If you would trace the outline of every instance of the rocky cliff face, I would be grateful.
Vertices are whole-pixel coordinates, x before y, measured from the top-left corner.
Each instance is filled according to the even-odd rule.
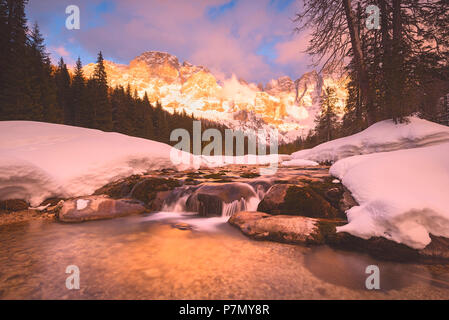
[[[336,88],[339,100],[338,105],[339,111],[342,112],[347,94],[345,88],[347,78],[326,73],[320,74],[314,71],[305,74],[295,81],[286,76],[270,81],[266,86],[253,84],[234,77],[220,82],[208,69],[202,66],[196,66],[186,61],[181,64],[176,56],[162,52],[148,51],[132,60],[128,66],[105,61],[109,84],[113,86],[120,85],[126,86],[128,83],[142,95],[146,92],[152,102],[159,101],[167,111],[183,110],[196,116],[209,119],[223,123],[233,129],[251,130],[266,129],[269,133],[276,129],[279,131],[279,142],[290,142],[298,137],[307,135],[308,131],[314,127],[314,119],[319,110],[319,97],[324,86],[332,86]],[[84,67],[85,76],[90,76],[94,69],[94,64],[89,64]]]

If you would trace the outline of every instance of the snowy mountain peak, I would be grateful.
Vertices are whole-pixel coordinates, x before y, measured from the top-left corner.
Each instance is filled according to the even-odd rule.
[[[267,92],[275,95],[280,93],[281,92],[290,92],[294,90],[295,90],[295,85],[293,81],[290,77],[286,76],[282,76],[275,80],[275,79],[272,80],[266,85],[265,90]]]
[[[151,67],[159,65],[168,64],[177,69],[179,69],[180,65],[180,64],[177,57],[168,53],[164,52],[154,51],[148,51],[143,53],[134,59],[131,63],[134,61],[137,62],[145,62],[150,67]]]
[[[142,96],[146,91],[151,102],[159,101],[166,110],[170,112],[185,110],[189,114],[219,122],[231,128],[244,130],[265,129],[270,132],[276,129],[280,132],[280,143],[292,141],[298,137],[306,135],[314,126],[314,120],[319,108],[319,98],[323,86],[332,86],[336,88],[339,101],[338,107],[342,110],[347,95],[346,90],[346,77],[339,77],[326,75],[322,76],[314,71],[305,74],[295,81],[288,76],[284,76],[271,80],[265,87],[261,84],[249,83],[243,79],[234,76],[220,81],[207,68],[185,61],[181,64],[177,57],[166,52],[152,51],[147,51],[132,60],[128,66],[105,61],[105,66],[108,77],[108,81],[111,86],[121,85],[125,86],[129,84]],[[84,66],[84,71],[87,76],[91,75],[94,69],[94,63]]]

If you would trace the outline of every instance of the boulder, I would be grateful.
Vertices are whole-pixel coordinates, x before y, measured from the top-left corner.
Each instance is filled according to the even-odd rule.
[[[318,194],[328,201],[334,208],[339,209],[340,201],[343,196],[344,190],[345,190],[343,185],[339,183],[339,185],[331,181],[335,180],[330,176],[328,176],[320,181],[311,181],[308,185]]]
[[[169,191],[181,185],[179,181],[171,178],[150,177],[146,177],[141,179],[135,184],[130,193],[131,198],[139,200],[151,207],[154,200],[158,201],[163,194],[161,194],[158,192]],[[154,205],[157,206],[157,204]]]
[[[165,202],[167,198],[168,198],[172,191],[157,191],[154,196],[154,197],[147,205],[148,209],[151,211],[159,211],[162,209]]]
[[[107,219],[129,215],[142,213],[146,211],[146,207],[141,202],[130,199],[112,199],[104,195],[97,196],[90,196],[67,200],[63,203],[58,216],[59,220],[65,222],[79,222],[93,220]]]
[[[225,183],[221,184],[211,183],[207,183],[202,185],[190,195],[186,202],[186,207],[188,211],[197,212],[202,216],[221,216],[223,211],[223,203],[230,203],[236,201],[242,201],[244,202],[252,198],[257,196],[253,189],[250,185],[243,183]]]
[[[129,196],[133,187],[134,187],[137,182],[143,178],[138,175],[134,175],[109,183],[102,187],[98,189],[94,192],[94,195],[107,195],[112,198],[115,199],[125,198]]]
[[[165,198],[170,190],[172,190],[180,185],[179,181],[171,178],[167,178],[147,176],[134,175],[129,177],[112,182],[102,187],[94,192],[94,195],[106,195],[113,199],[132,198],[141,201],[148,206],[148,208],[155,211],[160,210]]]
[[[330,219],[341,218],[345,217],[336,209],[323,197],[312,188],[306,185],[280,184],[271,187],[258,206],[258,211],[274,214],[281,214],[302,216],[306,217]]]
[[[335,227],[342,223],[338,221],[330,221],[300,216],[282,215],[272,215],[261,212],[239,212],[232,215],[228,222],[232,225],[237,227],[246,235],[254,239],[261,240],[268,240],[280,242],[306,245],[317,244],[324,244],[329,237],[335,237]]]

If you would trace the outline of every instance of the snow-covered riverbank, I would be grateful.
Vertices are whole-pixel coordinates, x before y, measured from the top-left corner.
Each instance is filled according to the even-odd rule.
[[[366,239],[373,237],[383,237],[419,249],[423,248],[431,242],[430,235],[449,237],[449,198],[446,193],[449,188],[449,128],[419,118],[410,118],[410,123],[396,125],[391,121],[382,121],[357,134],[325,143],[314,148],[297,152],[292,155],[296,162],[303,157],[308,160],[321,161],[338,161],[330,168],[330,173],[339,178],[350,191],[359,204],[347,211],[348,224],[337,229]]]

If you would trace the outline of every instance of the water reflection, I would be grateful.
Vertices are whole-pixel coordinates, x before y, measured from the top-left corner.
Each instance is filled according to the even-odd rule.
[[[317,277],[333,284],[340,286],[344,286],[348,288],[361,290],[365,289],[365,282],[367,278],[371,273],[365,273],[367,266],[375,265],[379,268],[380,274],[380,288],[382,291],[397,290],[414,285],[418,282],[425,285],[430,285],[430,281],[436,283],[449,290],[449,281],[443,278],[439,279],[436,275],[432,275],[428,266],[380,261],[374,259],[368,255],[345,251],[334,250],[326,246],[314,248],[310,253],[305,256],[304,262],[308,270]]]
[[[363,268],[368,264],[381,263],[363,255],[337,252],[327,248],[314,249],[276,243],[249,240],[232,227],[222,222],[212,231],[197,228],[181,230],[172,226],[177,219],[159,221],[140,216],[104,221],[96,221],[79,224],[65,224],[35,221],[0,227],[0,299],[26,298],[31,299],[248,299],[399,298],[415,297],[430,298],[449,298],[449,291],[444,278],[448,273],[447,267],[432,270],[425,266],[394,264],[380,264],[387,272],[381,276],[384,292],[370,292],[364,289],[365,274]],[[73,264],[80,268],[82,289],[69,291],[65,288],[66,267]],[[408,281],[404,271],[414,272],[424,279]],[[193,218],[182,217],[188,224]]]

